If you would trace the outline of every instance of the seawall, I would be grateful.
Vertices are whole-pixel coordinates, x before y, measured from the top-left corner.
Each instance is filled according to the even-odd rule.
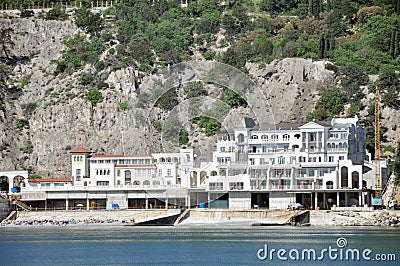
[[[137,210],[131,209],[133,210],[89,210],[61,211],[40,211],[22,212],[18,212],[17,219],[15,220],[39,220],[37,221],[46,220],[72,220],[81,221],[93,219],[105,221],[108,220],[124,221],[133,220],[133,218],[135,222],[141,222],[164,217],[179,214],[181,209],[166,209]]]

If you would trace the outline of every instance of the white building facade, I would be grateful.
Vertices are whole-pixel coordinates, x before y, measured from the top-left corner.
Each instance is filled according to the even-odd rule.
[[[72,181],[71,190],[81,189],[92,190],[94,196],[85,195],[88,203],[90,197],[98,197],[103,200],[93,200],[103,206],[115,200],[123,208],[149,207],[155,206],[168,208],[174,206],[244,209],[257,208],[284,209],[292,203],[300,203],[308,208],[328,209],[334,206],[362,206],[370,204],[370,198],[375,186],[375,165],[366,149],[366,132],[356,118],[335,118],[329,123],[316,121],[301,124],[257,125],[250,118],[243,118],[242,125],[229,132],[218,133],[212,161],[199,163],[195,159],[193,149],[182,149],[176,153],[162,153],[127,155],[105,154],[95,154],[83,148],[78,148],[70,151],[72,162]],[[98,190],[114,192],[114,198],[110,200],[109,196],[99,196]],[[29,185],[22,190],[29,191]],[[381,169],[387,169],[383,163]],[[125,195],[118,198],[118,193]]]

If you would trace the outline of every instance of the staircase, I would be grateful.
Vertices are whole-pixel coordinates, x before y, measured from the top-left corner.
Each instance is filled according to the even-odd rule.
[[[22,202],[18,200],[15,200],[13,201],[15,205],[16,203],[16,206],[21,208],[25,211],[31,211],[31,208],[29,206]]]

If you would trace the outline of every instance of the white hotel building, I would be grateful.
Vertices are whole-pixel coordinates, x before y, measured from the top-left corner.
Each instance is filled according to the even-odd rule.
[[[366,130],[359,125],[358,117],[353,118],[334,118],[331,123],[321,122],[312,122],[301,124],[256,125],[252,119],[244,118],[241,126],[230,131],[217,134],[216,149],[213,153],[213,160],[209,162],[199,162],[195,160],[193,149],[181,149],[179,153],[160,153],[131,155],[103,154],[95,154],[83,148],[78,148],[70,151],[72,162],[72,177],[71,182],[56,185],[45,180],[26,183],[21,192],[21,200],[32,206],[44,208],[73,208],[78,204],[82,204],[88,208],[109,208],[117,203],[120,208],[174,208],[183,206],[198,207],[241,209],[259,208],[284,209],[292,203],[300,203],[309,208],[328,209],[333,206],[362,206],[369,203],[375,186],[375,166],[366,150]],[[382,181],[386,183],[386,163],[381,161]]]

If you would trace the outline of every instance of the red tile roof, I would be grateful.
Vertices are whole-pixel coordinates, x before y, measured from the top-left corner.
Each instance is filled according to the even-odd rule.
[[[71,182],[73,181],[69,178],[37,178],[33,179],[28,179],[28,182],[32,182],[32,183],[36,182],[40,183],[41,182],[52,182],[50,183],[57,182]]]
[[[69,151],[69,153],[89,153],[93,152],[82,147],[79,147],[75,149]]]

